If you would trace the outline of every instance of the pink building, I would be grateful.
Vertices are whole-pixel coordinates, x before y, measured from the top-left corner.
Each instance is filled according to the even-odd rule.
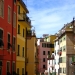
[[[38,49],[39,53],[39,73],[43,73],[42,74],[46,71],[44,70],[47,70],[47,55],[50,55],[50,42],[43,41],[45,40],[42,38],[40,40],[39,51]]]

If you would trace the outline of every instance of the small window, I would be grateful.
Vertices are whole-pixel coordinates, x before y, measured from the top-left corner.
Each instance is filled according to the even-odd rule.
[[[15,62],[12,63],[12,69],[14,73],[15,70]]]
[[[24,75],[24,68],[22,68],[22,75]]]
[[[23,38],[25,34],[25,30],[23,28]]]
[[[43,62],[45,62],[45,58],[43,58]]]
[[[19,54],[20,52],[20,45],[18,45],[18,47],[17,56],[21,55]]]
[[[46,68],[44,64],[43,67],[44,68]]]
[[[4,45],[3,40],[3,30],[0,29],[0,47],[1,49]]]
[[[0,16],[3,17],[4,17],[4,0],[0,0]]]
[[[0,39],[3,39],[3,30],[0,29]]]
[[[23,46],[23,50],[22,53],[23,51],[22,55],[24,58],[24,48]]]
[[[10,34],[8,34],[8,41],[10,44]]]
[[[2,67],[0,67],[0,75],[2,75]]]
[[[7,72],[10,72],[10,62],[7,62]]]
[[[14,3],[16,3],[16,0],[14,0]]]
[[[16,27],[16,13],[14,11],[13,20],[13,27]]]
[[[8,50],[9,50],[11,46],[10,41],[10,34],[8,34]]]
[[[19,75],[19,68],[17,68],[17,75]]]
[[[20,34],[20,25],[18,23],[18,34]]]
[[[43,51],[43,55],[45,55],[45,51]]]
[[[50,51],[48,51],[48,55],[50,55]]]
[[[12,22],[11,21],[11,9],[9,5],[8,7],[8,23]]]
[[[67,50],[66,49],[66,46],[63,46],[63,51]]]

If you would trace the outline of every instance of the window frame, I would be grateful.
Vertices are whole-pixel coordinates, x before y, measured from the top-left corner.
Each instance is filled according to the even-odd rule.
[[[2,1],[3,4],[1,5],[0,3],[1,6],[1,12],[0,13],[1,13],[0,16],[0,17],[4,18],[4,0],[1,0],[0,2]]]
[[[6,64],[6,72],[10,72],[10,61],[7,61]],[[9,71],[7,71],[7,67],[8,67],[7,63],[9,63]]]
[[[20,56],[20,45],[18,44],[17,52],[17,56]]]

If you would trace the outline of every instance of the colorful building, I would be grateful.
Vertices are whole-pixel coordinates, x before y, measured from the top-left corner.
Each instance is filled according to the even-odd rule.
[[[0,75],[6,75],[14,73],[16,73],[16,65],[15,67],[16,61],[16,24],[17,26],[16,17],[17,11],[16,0],[0,0]]]
[[[35,34],[34,36],[34,32],[33,35],[31,32],[30,38],[27,39],[27,61],[28,59],[26,67],[27,69],[26,68],[27,74],[28,75],[36,75],[38,73],[37,70],[38,59],[37,58],[37,40]]]
[[[69,23],[64,25],[64,27],[61,27],[63,28],[59,31],[58,35],[57,33],[59,40],[58,38],[59,42],[59,52],[58,52],[60,57],[59,58],[59,75],[70,75],[75,73],[75,67],[74,69],[75,65],[74,67],[75,63],[75,50],[74,52],[75,48],[75,37],[74,39],[75,35],[75,20],[73,20],[73,21]]]
[[[27,30],[31,28],[31,22],[28,16],[27,17],[27,13],[29,13],[29,12],[25,4],[22,0],[17,0],[17,52],[16,50],[17,54],[16,66],[16,70],[17,74],[21,75],[26,74],[26,59],[27,49],[26,48],[27,44],[26,46],[27,42],[26,44],[27,39],[26,34],[27,34]]]
[[[59,53],[59,41],[57,36],[56,39],[54,41],[54,47],[55,59],[54,57],[55,61],[55,69],[56,75],[60,74],[59,73],[59,56],[58,51]]]
[[[39,50],[39,73],[45,74],[44,73],[46,69],[47,71],[47,55],[51,55],[52,53],[53,51],[54,53],[54,44],[53,40],[55,39],[55,35],[49,35],[51,36],[44,34],[44,37],[40,39],[40,43],[39,47],[40,45]]]

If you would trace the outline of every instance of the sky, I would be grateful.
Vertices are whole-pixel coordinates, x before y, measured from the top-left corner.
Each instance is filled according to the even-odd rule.
[[[47,34],[52,35],[58,32],[64,25],[65,24],[66,24],[72,21],[73,19],[74,16],[75,18],[75,0],[23,0],[25,3],[29,11],[28,17],[29,15],[30,18],[32,23],[32,27],[33,25],[35,27],[36,35],[38,38],[42,37],[43,34]]]

